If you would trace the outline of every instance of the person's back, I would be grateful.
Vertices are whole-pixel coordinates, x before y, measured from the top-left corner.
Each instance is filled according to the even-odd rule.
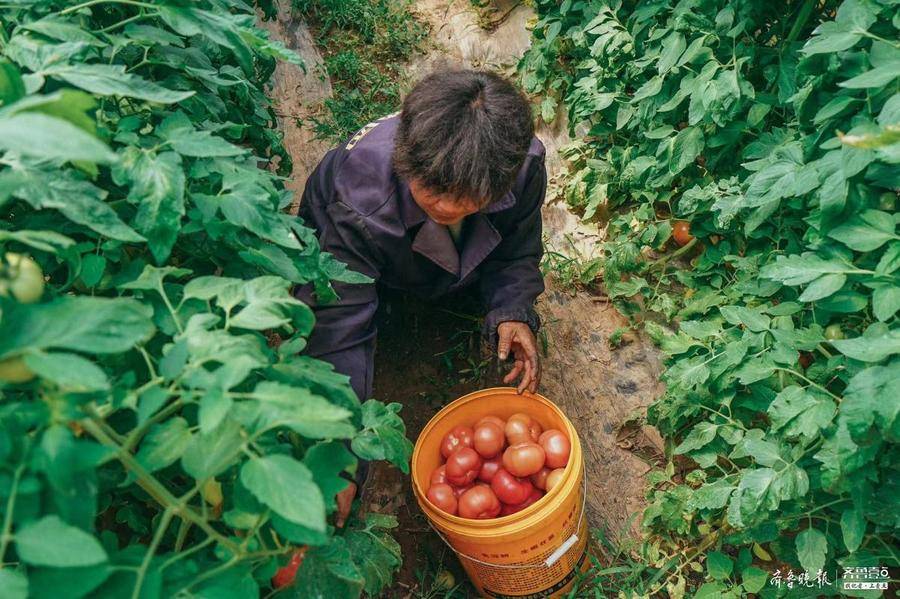
[[[309,285],[296,290],[299,297],[315,308],[317,322],[307,352],[335,365],[336,370],[350,376],[353,387],[363,401],[371,392],[375,340],[374,316],[378,303],[376,284],[433,298],[476,283],[486,306],[485,333],[498,346],[501,360],[511,349],[517,361],[506,382],[522,377],[520,389],[537,387],[539,367],[534,334],[540,324],[532,304],[544,288],[539,269],[541,254],[541,206],[546,185],[543,145],[534,137],[529,105],[518,91],[497,75],[472,71],[451,71],[428,76],[410,92],[399,115],[391,115],[367,125],[343,145],[329,152],[308,180],[301,204],[301,217],[317,230],[321,247],[358,272],[370,277],[373,283],[334,283],[340,299],[329,304],[318,304]]]

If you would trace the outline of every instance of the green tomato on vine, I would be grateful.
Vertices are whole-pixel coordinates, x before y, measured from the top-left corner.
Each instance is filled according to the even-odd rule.
[[[19,254],[10,252],[5,254],[4,260],[0,265],[0,297],[10,297],[22,303],[33,303],[39,300],[43,294],[44,286],[44,275],[39,265],[29,257]]]

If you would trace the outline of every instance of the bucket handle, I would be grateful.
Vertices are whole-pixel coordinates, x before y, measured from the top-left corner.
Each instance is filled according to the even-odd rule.
[[[482,565],[494,568],[509,569],[513,570],[518,569],[532,569],[540,566],[551,567],[579,540],[578,533],[581,529],[585,513],[587,492],[587,476],[586,469],[582,465],[583,477],[583,497],[581,510],[575,532],[568,538],[554,551],[546,558],[543,564],[529,564],[525,565],[517,564],[499,564],[483,561],[469,555],[459,552],[452,546],[448,540],[429,520],[429,524],[434,531],[449,548],[460,557]]]

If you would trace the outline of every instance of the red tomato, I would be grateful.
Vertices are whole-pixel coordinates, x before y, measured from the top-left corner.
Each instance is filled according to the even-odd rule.
[[[437,508],[451,515],[456,515],[458,506],[458,502],[453,489],[449,484],[440,484],[431,485],[426,495],[427,499]]]
[[[491,458],[497,456],[504,449],[505,443],[504,431],[496,424],[492,422],[485,422],[476,426],[473,437],[474,449],[485,458]]]
[[[520,511],[528,507],[536,502],[544,496],[544,492],[535,488],[525,501],[523,503],[516,505],[510,505],[504,504],[501,508],[500,516],[509,515]]]
[[[537,442],[542,430],[541,425],[535,421],[530,416],[522,413],[515,413],[507,421],[505,431],[509,444],[513,445],[530,441]]]
[[[277,589],[289,585],[294,582],[298,568],[302,564],[306,550],[306,546],[295,550],[292,554],[288,564],[278,569],[271,580],[273,587]]]
[[[501,429],[501,430],[505,429],[506,421],[496,416],[490,415],[482,418],[477,422],[475,426],[476,428],[482,424],[486,422],[491,422],[498,425]]]
[[[546,477],[550,474],[551,470],[550,468],[544,467],[538,473],[531,475],[530,480],[537,489],[546,490]]]
[[[679,246],[684,246],[695,238],[690,232],[690,222],[680,220],[674,222],[672,235],[674,239]]]
[[[544,467],[545,459],[544,451],[538,444],[531,442],[525,442],[508,447],[503,455],[503,467],[513,475],[519,477],[526,477],[537,473]]]
[[[458,498],[465,492],[474,486],[473,484],[470,484],[462,486],[457,486],[449,485],[452,487],[453,491],[455,497]]]
[[[473,428],[462,426],[457,426],[452,429],[443,439],[441,443],[441,454],[446,460],[456,450],[462,447],[473,447]]]
[[[546,466],[549,468],[562,468],[567,464],[571,450],[571,446],[568,438],[561,431],[554,429],[550,429],[542,434],[539,439],[539,443],[545,452],[546,458]]]
[[[478,480],[486,483],[490,483],[496,473],[502,466],[502,459],[499,455],[490,459],[484,460],[481,470],[480,470],[477,478]]]
[[[559,468],[550,472],[546,480],[546,491],[549,492],[562,481],[565,468]]]
[[[504,469],[499,469],[491,481],[491,489],[500,501],[505,504],[517,505],[524,502],[534,489],[530,480],[526,478],[517,478]]]
[[[462,495],[459,500],[459,515],[464,518],[477,519],[487,519],[494,518],[499,514],[501,507],[500,501],[489,487],[477,485]]]
[[[446,465],[441,465],[432,472],[430,480],[430,485],[441,484],[447,484],[446,475]]]
[[[448,483],[457,486],[464,486],[473,482],[479,473],[483,463],[481,456],[473,449],[466,447],[457,450],[447,459],[446,466],[446,474]]]

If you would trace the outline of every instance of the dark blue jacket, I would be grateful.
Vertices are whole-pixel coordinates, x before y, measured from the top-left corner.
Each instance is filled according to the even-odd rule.
[[[308,178],[299,213],[317,232],[321,248],[382,285],[431,298],[477,283],[486,308],[485,334],[495,344],[497,324],[507,321],[526,321],[535,332],[540,324],[532,305],[544,288],[539,266],[542,253],[541,211],[546,185],[543,144],[535,137],[511,191],[480,212],[465,218],[458,250],[447,228],[432,221],[413,200],[408,185],[396,176],[390,164],[398,118],[390,115],[367,126],[342,146],[330,151]],[[373,320],[378,303],[376,284],[333,284],[341,299],[328,305],[318,305],[309,285],[297,289],[296,295],[315,309],[316,325],[309,340],[308,353],[333,364],[338,372],[350,375],[353,388],[363,401],[371,395],[376,332]]]

